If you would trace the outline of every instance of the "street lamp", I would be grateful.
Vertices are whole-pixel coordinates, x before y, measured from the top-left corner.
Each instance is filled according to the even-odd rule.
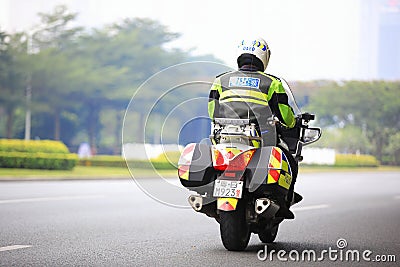
[[[32,88],[32,84],[31,86],[32,78],[31,74],[29,71],[26,90],[26,104],[25,125],[25,140],[30,140],[31,138],[31,110]],[[50,28],[57,26],[63,23],[63,21],[55,21],[53,23],[39,27],[33,29],[27,32],[27,53],[28,55],[33,54],[33,48],[32,50],[33,41],[33,37],[37,32]]]
[[[31,73],[29,70],[28,79],[27,77],[26,97],[26,105],[25,124],[25,140],[30,140],[31,130],[31,106],[30,108],[32,95],[31,77]],[[27,43],[27,54],[30,55],[31,51],[32,37],[35,32],[31,34],[29,33],[28,32]]]

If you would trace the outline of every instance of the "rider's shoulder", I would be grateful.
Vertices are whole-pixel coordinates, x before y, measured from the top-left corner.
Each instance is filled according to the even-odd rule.
[[[220,78],[221,76],[234,72],[232,71],[227,71],[222,73],[221,73],[217,75],[216,74],[216,78]]]
[[[281,78],[272,74],[268,73],[260,72],[259,73],[265,76],[271,78],[269,79],[275,80],[279,82],[281,82]]]

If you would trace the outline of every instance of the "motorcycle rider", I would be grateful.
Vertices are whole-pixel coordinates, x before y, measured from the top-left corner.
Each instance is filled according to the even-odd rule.
[[[211,119],[222,117],[233,118],[249,118],[256,123],[259,133],[262,137],[264,146],[270,145],[274,146],[277,145],[277,139],[272,141],[268,136],[269,132],[268,121],[271,113],[277,117],[282,125],[287,128],[293,128],[296,124],[296,119],[293,110],[288,103],[288,97],[280,79],[270,74],[264,73],[270,58],[271,52],[265,40],[261,38],[243,40],[238,47],[238,56],[237,58],[238,70],[224,73],[216,77],[210,90],[208,106],[208,112]],[[284,217],[289,218],[294,218],[293,213],[289,209],[289,203],[292,198],[294,190],[294,185],[297,175],[297,164],[289,152],[284,151],[289,159],[293,174],[292,183],[288,193],[287,208],[280,210]]]

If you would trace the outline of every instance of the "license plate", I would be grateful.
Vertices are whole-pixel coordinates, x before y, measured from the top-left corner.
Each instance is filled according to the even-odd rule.
[[[236,181],[220,180],[216,180],[214,185],[214,189],[213,196],[216,197],[226,197],[237,198],[241,198],[242,194],[243,186],[243,181]]]

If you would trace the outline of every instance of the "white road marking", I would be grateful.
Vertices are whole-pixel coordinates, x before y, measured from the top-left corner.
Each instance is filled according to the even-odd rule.
[[[15,250],[20,249],[32,247],[31,245],[12,245],[10,246],[0,247],[0,252],[5,251]]]
[[[306,206],[294,208],[290,209],[293,211],[300,211],[309,210],[322,209],[327,208],[330,206],[326,204],[322,204],[320,205],[316,205]]]
[[[18,203],[35,202],[53,201],[68,200],[87,199],[98,198],[102,198],[105,196],[103,195],[83,195],[79,196],[68,196],[52,197],[32,198],[16,199],[0,200],[0,204]]]

